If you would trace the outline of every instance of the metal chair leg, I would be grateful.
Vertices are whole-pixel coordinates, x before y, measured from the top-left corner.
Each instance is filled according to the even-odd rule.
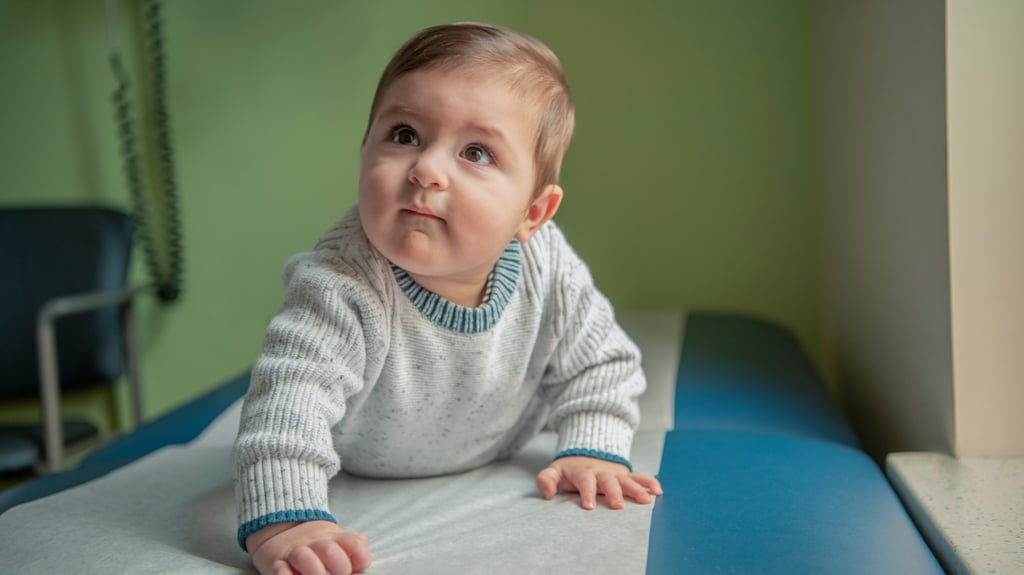
[[[134,428],[140,426],[143,421],[143,406],[141,386],[140,371],[135,334],[132,303],[129,299],[122,307],[122,334],[124,339],[125,359],[125,369],[131,400],[131,411]]]
[[[133,398],[132,410],[136,425],[142,422],[142,406],[138,364],[130,304],[131,298],[146,288],[71,295],[51,300],[44,304],[37,315],[37,337],[40,384],[43,408],[45,445],[48,471],[53,472],[63,469],[64,457],[64,443],[60,404],[60,395],[55,324],[59,317],[119,304],[122,308],[123,334],[125,338],[126,370]]]
[[[63,469],[64,451],[63,431],[61,417],[59,379],[54,321],[48,317],[41,315],[37,325],[37,340],[41,396],[44,425],[44,438],[47,472],[52,473]]]

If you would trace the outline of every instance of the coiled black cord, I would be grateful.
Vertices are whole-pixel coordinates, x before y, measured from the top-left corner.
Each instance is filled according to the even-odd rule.
[[[166,98],[166,68],[159,0],[144,0],[142,12],[146,54],[148,62],[146,68],[152,91],[154,145],[156,149],[160,179],[158,202],[151,210],[164,216],[165,258],[161,258],[157,245],[149,206],[143,191],[138,145],[130,97],[130,81],[121,55],[116,20],[116,7],[108,0],[107,9],[111,69],[118,84],[112,96],[126,179],[133,205],[133,215],[137,223],[139,240],[145,255],[148,272],[154,283],[159,300],[165,303],[177,301],[181,294],[183,269],[183,246],[178,199]]]

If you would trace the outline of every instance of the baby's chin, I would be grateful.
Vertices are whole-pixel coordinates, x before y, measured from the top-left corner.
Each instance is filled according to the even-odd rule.
[[[393,264],[413,275],[422,276],[445,276],[447,271],[443,263],[438,261],[437,249],[428,241],[419,242],[415,241],[387,242],[376,243],[370,238],[371,245]]]

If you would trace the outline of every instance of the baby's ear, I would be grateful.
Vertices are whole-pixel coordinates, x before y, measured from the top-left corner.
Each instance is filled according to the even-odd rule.
[[[522,243],[526,242],[542,225],[552,218],[557,211],[563,196],[563,190],[557,184],[548,184],[540,195],[534,200],[528,208],[525,215],[516,232],[515,237]]]

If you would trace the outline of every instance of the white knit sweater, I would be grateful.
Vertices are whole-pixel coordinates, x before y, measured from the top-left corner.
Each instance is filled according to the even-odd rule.
[[[637,398],[645,386],[638,350],[616,323],[609,302],[595,289],[590,273],[553,222],[547,223],[525,245],[513,240],[492,272],[484,303],[475,309],[458,306],[424,289],[370,246],[354,209],[320,239],[313,251],[292,257],[285,268],[286,301],[268,327],[263,353],[255,364],[233,456],[241,545],[247,535],[273,522],[333,519],[328,508],[327,482],[343,466],[348,473],[371,477],[418,477],[460,472],[512,455],[546,424],[559,434],[557,457],[580,454],[626,463],[639,416]]]

